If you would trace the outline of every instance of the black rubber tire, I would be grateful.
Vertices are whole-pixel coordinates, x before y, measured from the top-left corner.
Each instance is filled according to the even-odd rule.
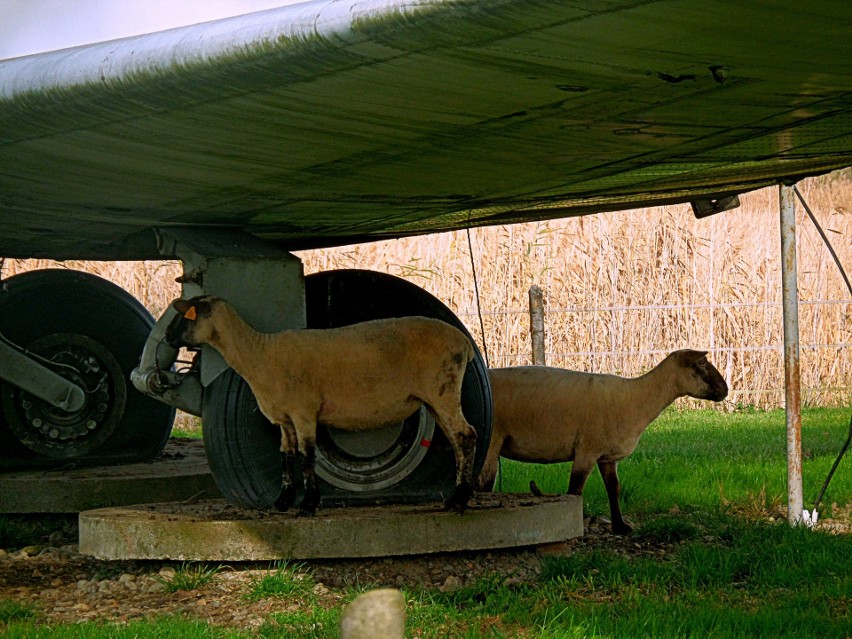
[[[243,507],[265,509],[273,505],[281,484],[280,431],[262,416],[246,383],[232,371],[227,371],[205,389],[203,428],[205,446],[213,475],[219,489],[228,500]],[[373,319],[417,315],[441,319],[469,334],[454,313],[431,294],[405,280],[377,272],[347,269],[313,274],[305,278],[307,322],[309,328],[329,328]],[[361,492],[347,491],[320,481],[321,504],[326,506],[351,504],[412,503],[447,499],[455,490],[455,459],[448,441],[437,427],[431,445],[415,469],[397,483],[380,490]],[[486,364],[477,349],[474,360],[467,366],[463,386],[463,411],[468,421],[477,431],[477,446],[474,464],[475,476],[481,471],[491,434],[491,397]]]
[[[3,414],[0,421],[0,449],[0,468],[52,467],[70,464],[91,466],[148,460],[163,450],[171,432],[175,409],[138,392],[129,381],[129,374],[138,363],[144,344],[154,324],[154,318],[133,296],[111,282],[90,274],[66,269],[47,269],[22,273],[3,281],[0,290],[0,333],[19,346],[25,347],[47,336],[57,334],[81,335],[98,343],[114,357],[122,372],[121,379],[115,380],[126,397],[123,412],[112,434],[96,449],[83,455],[60,459],[45,457],[24,446],[5,423],[16,415]],[[9,406],[11,397],[20,391],[9,383],[0,381],[5,407]]]
[[[227,501],[242,507],[264,510],[271,508],[279,494],[282,480],[282,462],[280,454],[280,429],[269,422],[258,409],[256,400],[247,383],[233,369],[227,369],[205,389],[202,410],[202,431],[205,450],[214,480],[220,492]]]

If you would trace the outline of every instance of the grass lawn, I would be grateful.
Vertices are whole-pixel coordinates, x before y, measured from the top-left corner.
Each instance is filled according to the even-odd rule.
[[[654,552],[624,552],[625,544],[579,543],[568,553],[544,556],[540,575],[534,582],[514,583],[490,577],[451,592],[403,587],[407,602],[407,636],[420,638],[467,637],[614,638],[618,637],[713,638],[780,637],[829,637],[843,639],[852,636],[852,536],[786,525],[786,437],[783,411],[722,413],[707,411],[680,412],[669,409],[647,430],[634,454],[618,466],[623,486],[623,510],[636,526],[630,542]],[[247,600],[282,596],[289,612],[272,615],[266,624],[252,633],[206,626],[203,620],[171,617],[137,621],[120,627],[99,623],[52,626],[39,623],[37,611],[13,601],[0,599],[0,637],[121,639],[135,637],[336,637],[341,603],[331,607],[314,598],[310,579],[285,562],[240,595]],[[804,411],[802,433],[805,507],[810,509],[849,430],[850,409],[813,409]],[[525,492],[531,478],[545,491],[562,492],[567,488],[569,464],[545,466],[504,462],[500,481],[505,492]],[[852,459],[843,459],[819,508],[823,519],[834,516],[848,527],[852,502]],[[585,486],[584,507],[589,515],[608,515],[608,503],[597,471]],[[216,572],[194,574],[188,565],[182,581],[219,578]],[[341,602],[350,601],[358,591],[340,592]]]
[[[484,596],[481,588],[451,595],[424,594],[424,610],[437,618],[461,610],[480,609],[480,619],[500,618],[504,627],[514,625],[519,635],[542,637],[848,637],[852,635],[852,539],[849,534],[837,535],[786,525],[786,428],[784,411],[723,413],[712,411],[678,411],[670,408],[648,428],[633,455],[619,464],[623,511],[641,522],[633,534],[636,540],[673,541],[672,550],[661,557],[631,556],[600,548],[547,558],[539,586],[510,593],[498,586]],[[804,411],[802,428],[804,507],[811,508],[849,432],[849,409],[812,409]],[[545,492],[566,492],[571,464],[539,465],[502,460],[500,486],[504,492],[524,492],[533,478]],[[821,515],[832,517],[832,504],[849,505],[852,500],[852,472],[847,458],[839,466],[821,502]],[[586,485],[583,510],[590,515],[609,515],[608,500],[597,470]],[[849,508],[839,510],[849,531]],[[492,628],[492,636],[512,636],[512,631],[504,635]],[[463,636],[482,636],[477,629]]]

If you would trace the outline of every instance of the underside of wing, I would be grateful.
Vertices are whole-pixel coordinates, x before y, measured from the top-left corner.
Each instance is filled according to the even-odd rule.
[[[491,224],[518,222],[722,196],[852,165],[852,46],[848,31],[850,12],[848,2],[730,2],[707,0],[532,1],[528,0],[342,1],[307,3],[153,34],[0,62],[0,256],[106,259],[158,258],[154,229],[160,227],[241,229],[290,249],[327,246]]]

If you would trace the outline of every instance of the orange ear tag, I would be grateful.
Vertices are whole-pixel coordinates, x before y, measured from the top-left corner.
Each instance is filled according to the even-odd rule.
[[[184,315],[184,318],[190,320],[195,320],[197,316],[195,307],[191,306],[186,312]]]

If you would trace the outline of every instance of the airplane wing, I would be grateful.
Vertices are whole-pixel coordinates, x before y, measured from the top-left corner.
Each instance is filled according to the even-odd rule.
[[[94,259],[158,259],[154,227],[241,229],[290,249],[326,246],[491,224],[560,217],[736,193],[852,165],[852,10],[847,0],[733,2],[722,0],[336,0],[312,2],[131,38],[0,61],[0,256]]]

